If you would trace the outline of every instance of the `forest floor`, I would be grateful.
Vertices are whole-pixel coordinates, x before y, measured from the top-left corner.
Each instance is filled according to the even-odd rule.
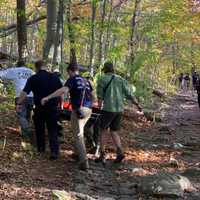
[[[155,197],[148,197],[138,192],[135,187],[142,176],[163,172],[172,172],[183,173],[194,168],[200,168],[200,111],[197,105],[196,97],[194,97],[189,93],[188,95],[178,94],[167,99],[161,106],[161,115],[162,121],[158,123],[141,122],[136,123],[130,119],[124,119],[121,134],[125,150],[126,158],[122,164],[118,165],[111,163],[115,156],[114,149],[109,140],[108,157],[108,163],[105,169],[101,164],[95,163],[93,155],[89,154],[91,169],[87,172],[79,171],[76,163],[69,157],[72,152],[72,137],[70,127],[68,123],[64,123],[65,143],[61,145],[61,157],[56,161],[50,161],[47,156],[39,157],[31,150],[24,148],[24,144],[20,140],[18,128],[14,110],[6,110],[0,111],[0,200],[52,200],[52,190],[64,190],[68,192],[75,192],[87,195],[87,199],[100,199],[104,200],[155,199]],[[200,173],[196,173],[195,176],[188,177],[198,191],[186,194],[181,199],[200,199]],[[176,164],[171,165],[171,159],[176,160]],[[1,104],[6,99],[0,98]]]

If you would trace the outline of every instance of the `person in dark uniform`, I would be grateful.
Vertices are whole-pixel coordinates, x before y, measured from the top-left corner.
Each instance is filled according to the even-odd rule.
[[[199,109],[200,107],[200,80],[199,76],[197,76],[196,87],[197,94]]]
[[[64,94],[69,92],[70,94],[70,99],[72,106],[72,110],[71,119],[72,129],[75,140],[75,144],[74,153],[77,155],[79,163],[79,169],[82,170],[86,170],[90,167],[89,166],[87,155],[84,138],[84,127],[90,117],[92,112],[91,107],[92,109],[93,96],[92,91],[93,93],[93,89],[90,83],[85,79],[81,76],[79,74],[79,68],[77,64],[75,63],[70,63],[67,69],[68,75],[69,73],[69,78],[66,82],[63,87],[51,94],[42,99],[41,103],[44,105],[48,104],[49,100],[50,102],[52,98],[58,97]]]
[[[184,76],[184,79],[186,83],[186,89],[188,92],[190,85],[190,77],[189,73],[185,73],[187,74]]]
[[[40,60],[35,63],[36,74],[32,76],[28,79],[26,84],[21,94],[17,103],[21,104],[27,95],[32,91],[34,96],[34,102],[35,106],[34,113],[34,122],[36,135],[37,149],[39,153],[45,153],[45,124],[47,125],[49,142],[51,154],[50,159],[53,160],[57,159],[59,155],[58,133],[57,126],[57,108],[59,100],[58,98],[53,98],[44,105],[41,105],[41,99],[45,97],[58,89],[62,87],[62,84],[57,76],[47,71],[46,71],[45,67],[44,62]]]
[[[192,80],[193,90],[196,90],[197,83],[198,79],[198,75],[196,71],[195,70],[192,74]]]
[[[183,89],[182,86],[183,77],[183,73],[182,72],[178,78],[179,82],[179,88],[182,89]]]
[[[58,133],[58,137],[59,143],[64,143],[64,137],[62,123],[60,119],[60,112],[56,113],[58,114],[57,119]],[[62,84],[63,87],[63,81],[61,77],[61,72],[60,74],[59,69],[55,69],[53,72],[54,75],[58,77]],[[58,110],[60,111],[61,108],[62,110],[62,107],[64,99],[64,95],[63,95],[60,97],[59,98]]]

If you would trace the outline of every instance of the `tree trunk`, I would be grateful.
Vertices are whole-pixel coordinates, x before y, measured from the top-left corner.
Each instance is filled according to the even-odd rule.
[[[65,3],[64,5],[64,0],[60,0],[61,12],[61,46],[60,44],[61,50],[60,52],[61,56],[60,54],[61,59],[61,63],[63,63],[63,54],[64,50],[63,52],[64,48],[64,7]]]
[[[91,35],[90,50],[90,61],[89,65],[90,69],[90,74],[92,78],[94,75],[94,67],[93,69],[94,61],[94,55],[95,39],[95,28],[96,14],[96,10],[97,2],[98,1],[94,0],[92,2],[92,12],[91,27]]]
[[[98,59],[98,63],[100,64],[102,63],[103,51],[102,53],[103,45],[103,36],[104,28],[104,24],[106,13],[106,6],[107,0],[103,0],[102,10],[101,19],[100,26],[99,41],[99,50]]]
[[[57,20],[57,0],[47,0],[47,31],[46,40],[44,44],[43,53],[43,59],[46,60],[48,59],[51,48],[54,44],[55,41]]]
[[[113,0],[111,0],[110,3],[110,9],[108,19],[108,23],[106,32],[105,47],[104,49],[105,55],[106,58],[107,54],[110,42],[111,28],[111,20],[113,12]]]
[[[176,39],[176,35],[175,33],[173,37],[172,52],[172,60],[173,58],[172,63],[172,68],[173,66],[172,70],[172,73],[175,74],[177,67],[177,44]]]
[[[18,47],[18,56],[19,56],[18,60],[20,61],[24,61],[26,56],[27,37],[26,19],[26,9],[25,0],[17,0],[17,29]]]
[[[55,39],[54,44],[54,51],[53,60],[53,64],[54,66],[57,62],[58,64],[59,59],[58,57],[62,55],[59,55],[58,50],[61,43],[62,26],[63,18],[63,0],[59,0],[59,6],[57,18],[57,27]],[[61,57],[60,60],[61,62]]]
[[[137,17],[137,13],[139,12],[139,8],[140,6],[141,0],[135,0],[135,5],[132,18],[131,27],[130,45],[130,53],[129,64],[131,65],[133,64],[135,59],[136,43],[137,43],[136,38],[136,33]]]
[[[195,72],[196,68],[195,70],[196,66],[194,56],[194,43],[195,42],[191,41],[191,48],[190,46],[191,50],[191,60],[192,70],[193,68]]]
[[[70,48],[70,63],[77,63],[76,53],[75,44],[75,35],[72,23],[71,22],[71,0],[68,0],[67,9],[67,14],[68,30],[69,34]]]

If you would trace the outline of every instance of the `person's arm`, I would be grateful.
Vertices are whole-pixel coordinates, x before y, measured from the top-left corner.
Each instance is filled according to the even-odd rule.
[[[132,104],[136,105],[139,111],[142,111],[142,108],[139,104],[137,98],[135,96],[131,96],[130,101],[131,99]]]
[[[25,85],[23,90],[21,92],[19,97],[17,101],[17,105],[21,105],[23,103],[27,96],[32,90],[32,77],[28,78],[28,80],[26,81],[26,85]]]
[[[68,93],[69,90],[68,87],[64,86],[63,87],[57,90],[53,93],[49,95],[46,97],[45,97],[41,100],[41,104],[43,105],[49,101],[50,99],[61,96],[65,93]]]
[[[132,103],[132,104],[136,105],[139,111],[142,111],[142,108],[139,104],[137,99],[134,95],[132,89],[129,84],[126,80],[124,80],[123,85],[125,95],[126,99],[130,100]]]
[[[102,108],[103,100],[98,98],[98,108],[101,109]]]
[[[27,96],[27,93],[24,91],[23,90],[20,94],[20,95],[17,101],[17,105],[21,105],[23,103]]]
[[[16,112],[21,112],[23,102],[24,102],[27,96],[27,93],[23,91],[20,93],[20,95],[16,103],[15,110],[16,108]]]
[[[103,84],[102,79],[99,79],[97,83],[97,87],[96,91],[98,104],[98,108],[101,109],[102,108],[103,100],[103,94],[104,96],[103,88]]]
[[[91,92],[91,98],[92,104],[95,100],[95,97],[93,88],[92,83],[89,79],[88,82]]]
[[[14,72],[13,74],[13,68],[9,68],[11,69],[1,70],[0,73],[0,78],[3,79],[9,80],[13,79]]]

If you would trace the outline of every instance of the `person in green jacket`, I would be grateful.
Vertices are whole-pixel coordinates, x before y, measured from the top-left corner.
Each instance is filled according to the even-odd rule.
[[[141,112],[141,108],[133,94],[132,89],[127,81],[120,76],[114,73],[114,68],[112,62],[106,62],[103,69],[104,73],[97,82],[97,91],[98,105],[101,110],[100,123],[100,128],[101,132],[100,137],[100,156],[96,160],[96,162],[101,162],[105,165],[106,159],[104,147],[105,142],[104,141],[104,136],[110,127],[110,131],[114,145],[115,145],[117,154],[116,158],[114,162],[119,164],[125,157],[122,147],[120,137],[118,131],[120,130],[122,115],[124,108],[124,100],[126,99],[130,100],[133,104],[137,106]]]

